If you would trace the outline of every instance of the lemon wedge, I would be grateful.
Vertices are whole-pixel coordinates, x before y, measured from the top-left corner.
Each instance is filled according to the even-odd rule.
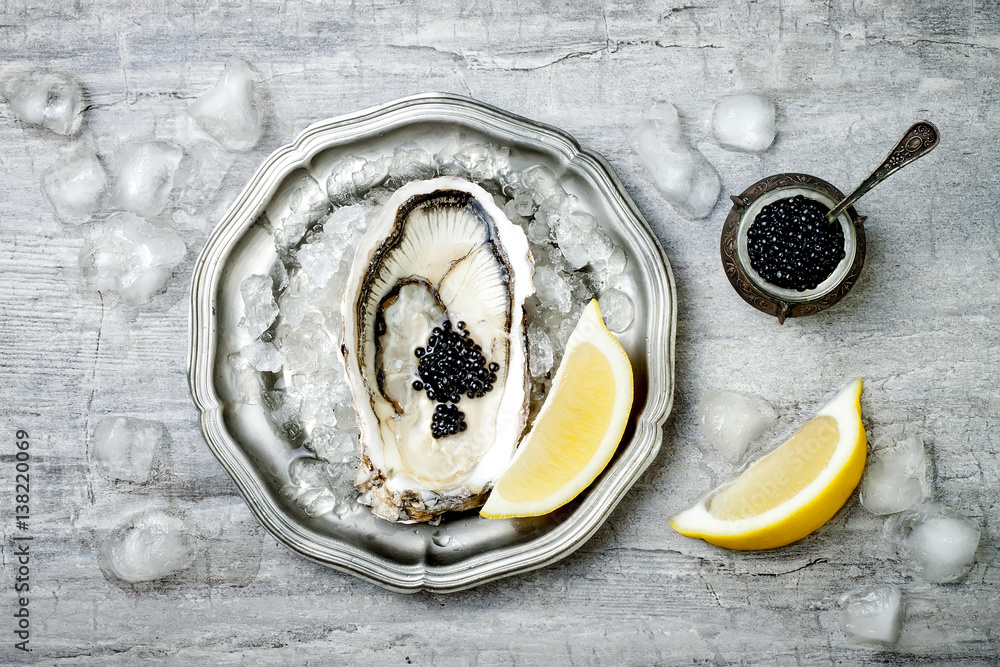
[[[483,517],[492,519],[543,515],[554,511],[579,495],[607,465],[621,440],[630,413],[633,397],[633,378],[631,364],[620,344],[605,326],[596,301],[591,301],[585,308],[569,339],[550,391],[530,430],[522,440],[515,458],[496,484],[480,513]]]
[[[693,506],[670,519],[672,527],[685,536],[700,538],[723,547],[742,550],[775,548],[799,540],[825,524],[843,505],[859,483],[864,469],[867,449],[860,404],[862,380],[856,379],[843,388],[798,431],[778,448],[755,462],[737,478],[711,491]]]

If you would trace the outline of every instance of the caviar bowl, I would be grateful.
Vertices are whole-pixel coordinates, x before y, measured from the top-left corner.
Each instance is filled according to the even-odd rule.
[[[281,544],[309,559],[398,592],[452,592],[549,565],[577,550],[600,528],[658,453],[672,402],[676,300],[672,274],[663,250],[608,163],[563,132],[459,95],[421,94],[313,124],[288,145],[278,149],[258,169],[215,228],[196,262],[191,290],[188,372],[190,387],[207,444],[265,529]],[[298,182],[307,177],[323,183],[330,165],[349,154],[375,158],[402,146],[427,147],[457,134],[463,142],[489,142],[509,148],[511,166],[519,169],[539,163],[553,172],[564,189],[601,221],[603,231],[629,255],[620,288],[635,302],[635,321],[619,339],[630,358],[635,374],[635,399],[626,432],[610,465],[580,497],[550,515],[525,519],[485,520],[474,511],[447,513],[439,525],[389,523],[360,506],[346,512],[310,516],[301,505],[281,494],[295,449],[268,419],[262,406],[242,402],[227,357],[250,341],[245,329],[238,325],[244,310],[239,285],[248,275],[267,272],[277,256],[267,219],[277,210],[286,209]]]
[[[864,263],[866,244],[863,224],[866,218],[858,215],[853,206],[847,208],[834,224],[839,224],[843,230],[845,256],[827,277],[814,288],[801,291],[780,287],[765,280],[751,265],[748,247],[748,230],[763,208],[775,202],[799,195],[818,202],[830,210],[844,199],[844,195],[827,181],[810,175],[794,173],[782,173],[765,178],[753,184],[738,196],[731,196],[733,205],[723,226],[720,247],[722,262],[726,275],[739,296],[759,311],[775,317],[782,323],[789,317],[801,317],[817,313],[834,305],[847,295],[856,282]]]

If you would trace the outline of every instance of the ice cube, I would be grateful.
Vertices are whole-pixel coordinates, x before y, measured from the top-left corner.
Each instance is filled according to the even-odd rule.
[[[738,463],[745,453],[749,444],[775,423],[778,417],[772,406],[761,397],[739,392],[724,390],[712,390],[705,393],[698,407],[698,417],[702,431],[711,443],[732,463]]]
[[[106,189],[107,181],[105,171],[91,145],[80,146],[69,158],[54,165],[43,173],[41,179],[42,190],[52,205],[57,217],[64,222],[77,223],[87,222],[98,209]]]
[[[902,628],[901,612],[902,598],[900,589],[896,585],[880,583],[866,586],[845,593],[839,600],[841,608],[841,627],[845,633],[863,642],[891,645],[897,641]]]
[[[604,234],[598,230],[594,230],[589,233],[581,232],[583,240],[586,245],[588,253],[593,260],[605,260],[612,254],[616,247],[612,241]]]
[[[475,143],[466,145],[456,152],[453,158],[454,162],[474,181],[483,181],[498,180],[509,168],[509,148],[490,143],[485,144]]]
[[[294,294],[284,293],[278,300],[278,307],[285,322],[292,327],[298,326],[302,321],[306,314],[308,305],[305,299]]]
[[[157,293],[164,289],[173,269],[185,256],[186,250],[183,240],[171,229],[156,225],[132,213],[115,213],[95,229],[94,235],[85,242],[79,256],[79,265],[89,285],[101,292],[117,293],[124,302],[133,305],[144,303]]]
[[[749,152],[760,152],[765,150],[773,143],[776,131],[775,124],[775,106],[771,100],[754,94],[730,95],[719,100],[715,106],[712,118],[713,131],[721,146],[726,149]]]
[[[306,313],[301,324],[295,328],[291,328],[276,340],[285,366],[300,370],[304,369],[315,370],[327,368],[334,364],[338,364],[336,350],[337,344],[327,331],[323,315],[315,310]]]
[[[335,237],[324,232],[301,246],[294,254],[303,271],[308,275],[319,288],[324,288],[340,267],[345,251],[344,244]]]
[[[156,510],[131,518],[111,537],[105,548],[105,564],[108,570],[124,582],[133,583],[159,580],[189,567],[193,561],[193,544],[186,525],[181,519]]]
[[[623,273],[625,268],[626,268],[628,259],[627,254],[622,247],[616,247],[608,258],[607,261],[607,269],[610,274],[615,275],[619,275]]]
[[[523,187],[518,187],[515,191],[510,203],[514,212],[518,215],[528,217],[533,216],[537,206],[534,201],[533,190]]]
[[[265,372],[276,372],[280,370],[282,366],[281,357],[275,345],[271,342],[253,341],[242,348],[241,354],[249,363],[254,368],[258,371]]]
[[[922,501],[926,491],[925,458],[924,446],[919,434],[897,427],[879,438],[872,447],[860,486],[860,502],[870,512],[877,515],[893,514],[912,507]]]
[[[655,101],[646,103],[641,122],[628,134],[628,142],[645,167],[652,181],[662,195],[684,215],[693,219],[703,218],[709,214],[718,198],[721,186],[717,171],[700,152],[690,147],[682,132],[679,118],[675,108],[667,102]]]
[[[532,243],[538,245],[548,243],[550,239],[551,230],[547,222],[536,217],[527,223],[526,230],[526,236]]]
[[[931,582],[946,583],[958,580],[967,574],[973,566],[981,532],[979,522],[954,510],[935,503],[924,503],[912,509],[905,510],[886,522],[885,530],[896,545],[898,553],[910,570]]]
[[[57,134],[66,136],[75,135],[81,128],[83,119],[84,99],[83,89],[79,82],[70,74],[60,71],[40,68],[28,71],[14,72],[4,77],[0,84],[0,92],[8,101],[14,114],[24,122],[45,128]]]
[[[330,200],[334,205],[341,206],[355,202],[358,198],[358,193],[353,180],[353,174],[361,169],[367,162],[366,158],[353,155],[349,155],[342,158],[335,163],[326,182],[327,194]]]
[[[388,168],[389,182],[392,187],[398,187],[410,181],[431,178],[436,174],[437,168],[432,156],[426,151],[422,149],[407,149],[398,146],[390,159]]]
[[[148,481],[155,457],[165,438],[165,429],[162,423],[122,416],[103,419],[95,429],[91,451],[91,461],[100,472],[111,479],[142,483]]]
[[[287,178],[265,209],[265,213],[270,224],[277,249],[284,252],[301,242],[306,233],[329,213],[331,209],[330,201],[317,181],[308,173],[303,170],[294,173]]]
[[[208,134],[225,147],[232,150],[243,151],[254,147],[261,137],[264,123],[259,78],[253,67],[246,60],[234,59],[229,62],[215,87],[202,95],[188,108],[188,112]]]
[[[115,208],[136,213],[145,217],[154,217],[160,214],[166,206],[173,188],[179,183],[181,174],[178,168],[184,156],[183,151],[173,143],[156,140],[133,140],[125,144],[117,153],[112,192],[112,203]]]
[[[567,202],[567,194],[552,171],[546,167],[539,165],[535,165],[522,171],[520,178],[521,184],[533,192],[533,199],[535,204],[547,203],[552,208],[562,208]]]
[[[375,160],[366,162],[356,171],[351,176],[354,187],[356,192],[362,195],[372,189],[383,184],[388,179],[390,159],[384,156]]]
[[[239,325],[246,328],[251,337],[255,339],[259,337],[270,328],[279,312],[273,293],[273,279],[269,275],[254,274],[244,279],[240,285],[240,291],[244,304],[244,317],[240,320]]]
[[[335,426],[315,426],[310,433],[308,444],[321,459],[334,463],[343,462],[352,462],[357,454],[357,432],[356,425],[347,424]]]
[[[545,306],[564,314],[569,312],[572,303],[570,287],[564,279],[550,266],[536,266],[533,280],[538,297]]]
[[[232,373],[233,384],[236,394],[236,398],[248,405],[261,405],[264,389],[263,380],[259,372],[254,369],[249,360],[239,353],[235,353],[228,356],[228,360]]]
[[[598,305],[605,324],[611,332],[621,333],[628,329],[634,319],[634,305],[630,297],[620,290],[613,288],[609,288],[602,293],[598,300]]]
[[[283,488],[284,495],[295,499],[310,516],[317,516],[336,511],[342,511],[349,507],[352,500],[358,495],[353,483],[355,466],[342,463],[334,463],[312,458],[299,458],[292,461],[289,468],[289,475],[291,483]]]
[[[593,258],[589,251],[584,239],[578,237],[566,240],[558,245],[558,249],[570,267],[577,270],[586,266],[592,262]]]
[[[553,363],[553,351],[550,339],[546,332],[536,324],[529,325],[528,335],[529,351],[528,357],[529,361],[529,371],[532,377],[538,378],[543,377],[551,370]]]

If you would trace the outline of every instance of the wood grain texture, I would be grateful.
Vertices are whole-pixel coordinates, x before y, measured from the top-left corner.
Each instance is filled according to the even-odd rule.
[[[188,147],[205,138],[184,111],[190,101],[214,84],[229,57],[245,56],[267,79],[272,114],[263,141],[250,152],[223,155],[199,198],[176,202],[167,215],[190,248],[164,295],[126,318],[82,286],[77,265],[83,230],[57,222],[39,187],[39,176],[74,143],[20,123],[0,104],[0,357],[3,491],[13,488],[10,441],[18,428],[31,432],[33,448],[32,660],[47,664],[108,665],[163,658],[178,664],[421,664],[425,665],[682,664],[995,664],[1000,658],[1000,506],[1000,395],[996,375],[1000,360],[1000,229],[995,204],[1000,158],[1000,8],[990,0],[899,2],[785,0],[781,2],[458,2],[186,2],[170,4],[110,1],[72,4],[7,2],[0,6],[0,62],[41,64],[72,71],[86,83],[91,103],[83,136],[109,165],[119,144],[132,137],[164,137]],[[431,89],[461,93],[566,130],[612,163],[667,250],[678,288],[677,391],[660,456],[597,535],[576,554],[545,569],[451,595],[396,595],[317,565],[280,548],[259,528],[202,440],[186,385],[187,290],[194,259],[218,218],[266,155],[316,120]],[[882,522],[852,500],[822,531],[788,548],[762,553],[732,553],[673,533],[666,518],[734,472],[697,429],[696,405],[703,392],[720,387],[755,392],[772,400],[782,418],[756,449],[774,444],[846,380],[865,376],[864,421],[874,437],[890,424],[914,421],[926,435],[935,498],[980,520],[985,529],[976,567],[959,585],[929,585],[905,573],[881,535]],[[871,193],[857,206],[869,219],[866,269],[851,294],[828,312],[779,325],[742,302],[726,281],[717,252],[726,198],[701,222],[683,220],[657,194],[624,140],[650,96],[674,101],[695,141],[720,172],[724,196],[777,171],[810,172],[848,191],[873,169],[907,126],[924,117],[941,128],[942,146]],[[104,541],[128,516],[153,506],[185,514],[198,526],[199,564],[190,572],[152,587],[127,589],[108,583],[97,562]],[[90,468],[86,448],[96,423],[118,413],[166,423],[170,438],[154,480],[147,485],[113,485]],[[898,583],[908,603],[903,636],[893,649],[860,648],[839,630],[836,600],[844,591],[875,580]],[[779,138],[761,156],[726,152],[711,143],[706,120],[721,95],[756,90],[773,98],[779,110]],[[9,520],[4,519],[0,662],[21,662],[8,633],[14,602]]]

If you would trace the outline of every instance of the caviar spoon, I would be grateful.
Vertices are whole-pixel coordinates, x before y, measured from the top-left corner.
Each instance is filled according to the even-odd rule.
[[[925,155],[938,145],[940,140],[939,132],[935,125],[923,119],[911,126],[878,167],[852,192],[841,202],[828,212],[826,216],[828,222],[835,222],[843,212],[875,187],[901,168]]]

